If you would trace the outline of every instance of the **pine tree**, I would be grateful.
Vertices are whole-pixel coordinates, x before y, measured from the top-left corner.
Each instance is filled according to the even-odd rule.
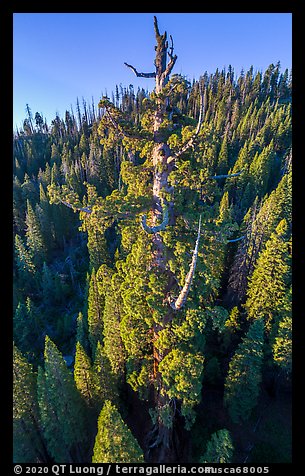
[[[274,361],[282,371],[283,370],[288,374],[290,374],[292,370],[292,319],[290,315],[285,315],[280,321],[278,325],[278,329],[274,341],[272,349]]]
[[[23,182],[21,186],[22,194],[24,198],[24,200],[25,204],[26,203],[28,199],[32,204],[36,202],[37,202],[38,196],[37,190],[33,179],[30,179],[29,174],[25,173]]]
[[[240,314],[239,310],[237,306],[236,306],[231,309],[231,311],[229,317],[225,322],[224,326],[224,330],[222,334],[222,339],[225,350],[229,347],[235,337],[237,332],[240,331]]]
[[[94,391],[95,393],[95,398],[97,402],[97,406],[101,409],[106,400],[112,401],[115,404],[117,404],[119,398],[118,391],[118,381],[115,375],[112,371],[110,363],[105,351],[100,342],[98,342],[96,349],[94,363],[93,367],[95,387]]]
[[[21,186],[20,179],[14,176],[13,189],[13,230],[15,234],[19,234],[20,237],[24,231],[24,204],[21,190]]]
[[[144,462],[143,453],[137,441],[132,434],[130,430],[124,422],[120,414],[115,406],[110,401],[106,401],[99,416],[98,423],[98,431],[96,436],[92,460],[93,463],[110,463],[114,462],[119,463],[140,463]]]
[[[208,441],[207,446],[205,453],[199,462],[203,464],[208,463],[215,463],[213,464],[222,463],[231,463],[234,449],[230,433],[227,429],[223,429],[217,431],[211,435],[211,439]]]
[[[260,204],[257,197],[251,207],[244,216],[241,227],[242,233],[245,237],[239,244],[230,272],[228,292],[234,291],[236,298],[234,302],[238,303],[244,300],[246,293],[248,284],[248,280],[252,274],[258,256],[272,232],[274,232],[280,220],[285,218],[289,224],[291,221],[291,196],[292,192],[291,175],[291,171],[284,175],[276,188]]]
[[[123,378],[125,369],[126,353],[122,339],[120,328],[122,303],[122,300],[118,292],[117,283],[112,271],[105,266],[100,266],[98,273],[98,281],[100,294],[103,295],[105,300],[103,316],[103,340],[105,353],[110,363],[112,371],[118,377]]]
[[[35,266],[33,262],[31,254],[23,242],[22,238],[17,234],[15,236],[15,244],[16,254],[17,268],[20,274],[21,280],[25,283],[32,278],[35,272]]]
[[[51,306],[54,301],[54,278],[53,274],[50,269],[45,262],[43,264],[41,282],[43,301],[43,303],[47,306]]]
[[[250,175],[253,180],[254,196],[262,197],[269,191],[270,187],[270,182],[271,170],[273,174],[273,180],[275,180],[275,172],[274,168],[275,162],[275,157],[274,144],[273,139],[268,146],[264,148],[260,154],[257,152],[251,163],[249,170]]]
[[[29,297],[27,297],[25,304],[19,302],[14,315],[14,337],[19,347],[27,356],[33,358],[33,356],[38,349],[41,349],[42,343],[42,335],[41,337],[42,324],[38,310]]]
[[[40,413],[44,436],[47,442],[48,450],[56,462],[83,462],[86,458],[87,437],[86,418],[86,411],[80,395],[74,384],[73,377],[69,371],[61,354],[55,345],[47,335],[45,341],[44,361],[45,369],[44,373],[40,368],[38,383],[38,398]]]
[[[218,219],[216,223],[218,224],[222,224],[223,222],[227,222],[232,220],[231,209],[230,211],[229,200],[229,195],[228,191],[225,191],[222,197],[219,208],[219,215]]]
[[[43,241],[48,251],[54,247],[53,238],[51,219],[51,207],[48,201],[48,199],[43,186],[41,182],[39,186],[40,193],[40,197],[39,204],[36,204],[35,211],[37,217],[39,221],[41,232],[43,237]]]
[[[253,273],[250,279],[247,294],[247,300],[245,306],[249,319],[264,319],[268,330],[274,321],[275,316],[283,310],[287,288],[289,286],[290,274],[290,265],[289,244],[288,240],[289,236],[287,221],[283,218],[280,222],[275,231],[267,242],[265,248],[260,254]]]
[[[13,345],[13,417],[14,447],[13,458],[15,463],[29,463],[40,462],[44,463],[48,462],[48,457],[41,432],[38,405],[36,391],[36,376],[33,370],[33,366],[28,363],[14,343]]]
[[[89,350],[88,333],[88,329],[87,323],[84,317],[82,312],[79,312],[77,319],[76,340],[76,342],[79,342],[87,354],[88,354]]]
[[[228,157],[228,142],[226,134],[222,142],[218,158],[217,173],[221,175],[222,174],[226,174],[228,170],[229,166]]]
[[[77,341],[76,347],[76,351],[74,369],[74,380],[77,388],[88,405],[89,406],[94,406],[95,389],[94,372],[93,374],[92,366],[90,360],[81,344]]]
[[[45,257],[46,249],[42,234],[40,225],[36,215],[28,199],[27,201],[26,226],[26,236],[27,246],[32,254],[34,263],[38,265],[41,265]]]
[[[96,348],[97,342],[103,338],[103,300],[99,293],[96,276],[95,269],[93,268],[91,275],[88,294],[88,334],[91,347],[93,354]]]
[[[237,349],[229,365],[229,370],[225,382],[225,388],[224,401],[231,417],[234,422],[240,423],[249,419],[252,411],[256,407],[260,389],[262,365],[263,361],[264,333],[264,323],[262,319],[256,319],[250,327],[246,335],[242,340]]]

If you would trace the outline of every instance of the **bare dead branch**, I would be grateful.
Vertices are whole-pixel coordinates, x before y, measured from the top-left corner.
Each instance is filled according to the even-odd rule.
[[[161,224],[156,226],[150,227],[147,225],[146,221],[147,217],[144,214],[141,218],[141,223],[142,227],[146,232],[150,234],[154,234],[164,230],[168,224],[169,218],[168,209],[167,207],[163,205],[163,220]]]
[[[124,63],[125,65],[132,70],[137,77],[150,78],[154,78],[156,77],[156,73],[155,72],[149,73],[138,72],[135,67],[125,62]]]
[[[194,275],[197,261],[200,236],[201,228],[201,214],[200,216],[198,230],[197,238],[189,271],[186,277],[185,283],[178,297],[175,302],[170,302],[170,306],[176,311],[178,311],[185,305],[186,301],[190,288]]]
[[[177,55],[175,55],[171,57],[170,61],[167,66],[163,74],[165,78],[169,76],[174,66],[177,59]]]
[[[110,219],[112,218],[116,220],[123,220],[127,218],[133,217],[133,214],[130,212],[118,212],[117,214],[112,212],[108,212],[104,211],[103,213],[103,217],[101,217],[101,219],[105,218],[106,219]],[[76,207],[71,204],[70,203],[63,200],[60,200],[60,202],[69,208],[73,209],[74,211],[83,212],[89,214],[93,213],[92,212],[92,208],[91,210],[89,207]]]
[[[245,238],[245,235],[244,235],[240,237],[235,239],[228,239],[227,238],[226,243],[231,243],[239,241]]]
[[[92,213],[92,210],[88,207],[76,207],[71,204],[70,203],[60,199],[60,202],[69,208],[70,208],[76,211],[83,212],[90,214]]]
[[[173,39],[171,35],[170,34],[171,44],[170,51],[168,51],[168,55],[170,59],[170,60],[163,74],[164,78],[168,77],[170,74],[174,66],[177,59],[177,55],[173,55],[174,47],[173,43]]]
[[[171,60],[173,58],[173,54],[174,48],[172,35],[170,35],[171,44],[170,51],[169,50],[168,54]]]
[[[158,24],[156,16],[154,16],[154,26],[155,34],[157,38],[160,37],[160,33],[159,31]]]

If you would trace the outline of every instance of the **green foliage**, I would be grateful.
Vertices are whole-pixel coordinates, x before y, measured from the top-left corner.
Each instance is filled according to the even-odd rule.
[[[224,349],[227,349],[235,338],[236,338],[236,334],[241,330],[240,319],[240,313],[237,306],[236,306],[234,307],[233,307],[229,315],[224,324],[224,328],[222,334],[222,340],[224,347]]]
[[[120,296],[117,292],[120,281],[117,275],[110,269],[106,265],[102,265],[99,269],[97,275],[99,294],[103,296],[105,300],[103,318],[103,341],[105,353],[110,363],[112,371],[115,375],[122,378],[124,374],[124,368],[126,356],[126,352],[122,340],[120,329],[122,302]]]
[[[95,388],[94,387],[95,398],[97,402],[99,409],[105,402],[107,400],[111,401],[116,404],[118,401],[118,381],[115,375],[112,371],[110,363],[105,351],[100,342],[98,342],[95,354],[93,368]]]
[[[19,302],[14,315],[14,335],[15,340],[22,352],[26,354],[30,359],[38,349],[40,350],[43,345],[41,333],[42,332],[43,324],[39,315],[39,311],[31,299],[27,296],[25,304]]]
[[[122,312],[121,317],[120,330],[123,342],[128,355],[140,358],[146,354],[148,345],[148,332],[149,328],[152,323],[152,312],[147,300],[151,296],[149,286],[150,273],[147,273],[151,263],[150,251],[152,246],[147,234],[144,231],[138,234],[138,238],[132,247],[132,250],[127,257],[125,263],[120,263],[119,274],[122,280],[121,283]]]
[[[224,308],[220,306],[215,306],[212,308],[207,308],[206,313],[210,321],[213,330],[218,330],[219,333],[222,333],[224,331],[228,317],[228,311]]]
[[[227,429],[223,429],[216,432],[211,435],[211,439],[208,441],[207,446],[205,453],[199,462],[203,464],[208,463],[231,463],[234,449],[230,433]]]
[[[245,305],[249,319],[257,319],[261,318],[265,319],[267,329],[269,330],[276,316],[281,314],[285,310],[286,298],[286,292],[290,282],[290,261],[289,244],[288,240],[289,236],[287,221],[283,219],[272,234],[265,247],[260,254],[253,273],[249,281],[249,285],[247,294],[248,298]]]
[[[137,441],[132,434],[130,430],[124,422],[120,414],[115,406],[110,401],[106,401],[99,416],[98,423],[98,430],[95,441],[92,460],[93,463],[139,463],[144,462],[143,453]]]
[[[280,321],[278,326],[278,330],[273,344],[273,357],[276,364],[287,373],[291,373],[292,369],[292,319],[290,315],[283,317]]]
[[[111,99],[104,97],[101,102],[99,116],[83,101],[83,115],[77,100],[77,118],[67,110],[63,119],[56,115],[49,129],[38,112],[33,117],[29,107],[23,130],[15,133],[13,162],[14,184],[13,212],[15,243],[14,268],[14,341],[30,362],[41,364],[43,337],[48,334],[57,341],[65,355],[73,355],[76,341],[75,381],[54,346],[47,340],[45,354],[45,370],[38,371],[38,388],[41,424],[50,455],[57,461],[82,462],[88,460],[94,424],[92,418],[108,400],[113,402],[104,406],[108,433],[99,432],[110,447],[98,445],[99,461],[106,461],[110,452],[114,462],[123,440],[131,442],[118,461],[144,461],[130,434],[119,441],[112,421],[122,422],[113,405],[119,402],[118,389],[125,392],[126,383],[143,399],[149,400],[151,388],[155,389],[156,407],[149,410],[155,414],[154,424],[164,424],[169,433],[179,411],[190,428],[200,408],[201,384],[209,399],[210,385],[221,386],[228,356],[236,351],[230,363],[225,388],[225,400],[232,418],[242,421],[248,418],[257,401],[262,363],[263,336],[262,319],[267,323],[265,365],[274,364],[289,374],[291,366],[290,234],[276,228],[284,218],[290,231],[291,215],[291,80],[287,71],[280,74],[279,65],[271,65],[265,73],[253,73],[253,67],[235,78],[233,68],[204,75],[192,85],[180,75],[172,75],[159,94],[118,86]],[[169,305],[179,294],[188,274],[195,244],[199,214],[203,219],[195,276],[184,308],[175,314]],[[222,430],[212,435],[204,456],[210,461],[231,458],[230,436]],[[167,185],[158,191],[158,198],[167,205],[162,230],[155,229],[159,222],[154,213],[157,181],[167,175]],[[165,142],[160,149],[170,154],[177,153],[192,137],[192,145],[169,166],[157,160],[156,138]],[[24,458],[26,445],[34,456],[36,444],[30,437],[19,443],[20,435],[15,435]],[[199,134],[194,138],[201,101],[200,91],[204,92],[204,115]],[[213,175],[241,172],[240,176],[212,180]],[[206,437],[218,427],[213,414],[210,428],[203,429]],[[161,242],[164,268],[155,264]],[[141,225],[141,218],[145,213],[147,221],[146,234]],[[244,236],[235,244],[227,241]],[[160,113],[156,132],[156,112]]]
[[[88,336],[88,326],[86,321],[84,317],[83,316],[82,312],[79,312],[77,319],[76,340],[76,342],[79,342],[86,352],[88,352],[89,346],[88,339],[87,334]]]
[[[56,462],[63,462],[82,461],[84,457],[87,443],[86,410],[80,395],[74,384],[73,377],[69,371],[61,354],[51,339],[47,336],[45,340],[44,362],[45,370],[39,369],[38,378],[38,401],[43,432],[49,452]]]
[[[167,395],[171,398],[176,398],[182,401],[182,414],[186,419],[186,427],[189,428],[193,422],[195,417],[192,407],[200,401],[201,383],[201,377],[203,370],[204,357],[200,353],[193,354],[173,349],[170,353],[165,356],[159,366],[159,371],[161,372],[163,381],[165,385]]]
[[[204,370],[204,378],[205,382],[213,385],[219,383],[221,378],[221,372],[220,363],[217,357],[215,356],[214,356],[206,362]]]
[[[24,289],[25,291],[29,289],[31,283],[33,283],[33,276],[36,270],[34,263],[33,263],[31,254],[23,242],[22,238],[17,234],[15,236],[16,262],[16,266],[20,276],[20,287]]]
[[[14,343],[13,348],[13,419],[14,447],[13,458],[15,463],[32,463],[36,461],[46,461],[46,454],[41,432],[38,405],[36,391],[36,376],[33,370],[33,366],[29,364],[18,349]]]
[[[94,393],[95,390],[94,373],[93,374],[91,363],[89,358],[81,344],[77,341],[76,348],[75,360],[74,369],[74,378],[75,384],[80,393],[88,405],[91,406],[93,405]]]
[[[91,275],[89,287],[88,298],[88,333],[92,351],[94,353],[96,348],[97,342],[102,339],[103,333],[103,299],[99,292],[98,287],[96,276],[95,269],[93,268]]]
[[[40,225],[36,215],[28,199],[27,202],[26,225],[26,238],[27,246],[32,255],[34,260],[34,264],[41,265],[45,257],[46,249]]]
[[[229,370],[226,378],[224,400],[226,406],[233,421],[237,423],[249,420],[252,411],[256,406],[260,390],[260,385],[262,377],[263,352],[264,344],[264,323],[262,319],[256,319],[250,327],[246,335],[242,340],[237,349],[229,365]]]

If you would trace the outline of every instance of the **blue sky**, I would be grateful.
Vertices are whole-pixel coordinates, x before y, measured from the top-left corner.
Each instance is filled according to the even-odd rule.
[[[154,52],[155,40],[153,24],[153,15],[157,15],[160,32],[166,31],[173,36],[175,51],[178,57],[173,73],[183,74],[191,80],[196,79],[206,71],[210,73],[232,64],[237,76],[243,67],[246,71],[252,64],[254,69],[263,71],[272,63],[281,62],[282,71],[292,66],[292,15],[288,13],[15,13],[13,33],[13,126],[19,127],[26,116],[25,107],[28,102],[33,114],[37,111],[43,114],[49,124],[54,117],[57,110],[62,117],[72,104],[74,111],[77,95],[81,103],[83,96],[90,104],[92,95],[96,105],[106,90],[109,95],[115,90],[116,84],[126,86],[132,83],[137,91],[138,86],[151,90],[154,86],[154,80],[136,78],[130,69],[123,65],[125,61],[144,73],[154,71]]]

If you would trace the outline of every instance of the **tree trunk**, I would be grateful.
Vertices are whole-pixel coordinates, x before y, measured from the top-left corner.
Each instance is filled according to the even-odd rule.
[[[153,178],[153,202],[151,212],[151,224],[146,225],[146,216],[142,217],[142,226],[147,232],[152,234],[153,249],[152,260],[153,267],[161,274],[166,277],[166,283],[164,289],[164,300],[168,305],[161,322],[154,323],[152,331],[153,339],[153,354],[154,402],[157,415],[155,424],[147,439],[147,450],[146,459],[158,463],[173,463],[179,461],[179,457],[182,453],[182,445],[181,436],[185,430],[181,424],[182,418],[177,417],[175,399],[169,399],[159,368],[160,363],[172,349],[160,350],[156,345],[161,331],[173,321],[176,312],[184,304],[194,272],[196,263],[196,255],[192,262],[192,267],[189,273],[189,282],[185,286],[185,299],[181,298],[181,302],[177,309],[168,302],[167,297],[176,282],[173,275],[168,269],[164,243],[160,234],[160,230],[164,230],[168,220],[169,225],[175,226],[173,187],[168,184],[169,175],[175,166],[175,159],[193,145],[193,141],[199,132],[202,121],[202,107],[203,99],[201,94],[201,109],[198,123],[194,136],[183,145],[179,152],[174,154],[165,140],[162,124],[168,117],[169,97],[163,92],[168,80],[177,58],[173,53],[173,41],[170,36],[171,46],[169,47],[166,32],[161,35],[159,31],[156,17],[154,17],[154,27],[157,44],[155,48],[156,53],[155,60],[156,71],[152,73],[140,73],[131,65],[125,63],[138,77],[155,78],[156,109],[154,114],[153,131],[154,146],[152,152]],[[172,425],[165,425],[162,419],[162,411],[166,407],[168,411],[171,407]],[[165,192],[168,199],[162,198]],[[168,217],[163,216],[168,212]]]
[[[168,163],[168,160],[171,155],[171,150],[167,143],[163,140],[163,133],[160,129],[163,121],[167,118],[167,98],[157,98],[157,106],[154,117],[154,122],[153,127],[155,143],[152,154],[152,163],[154,168],[153,179],[153,192],[152,225],[156,226],[162,221],[164,206],[168,209],[170,225],[174,225],[174,202],[172,198],[168,202],[161,198],[164,191],[172,197],[173,188],[168,185],[168,177],[173,168],[173,163]],[[177,454],[174,443],[173,436],[173,426],[169,428],[165,426],[160,416],[162,412],[163,407],[169,405],[169,398],[162,380],[162,376],[158,370],[159,365],[163,358],[169,353],[170,349],[161,353],[154,344],[153,350],[154,362],[154,384],[155,388],[154,401],[157,412],[157,418],[156,423],[148,441],[149,457],[158,462],[167,463],[177,461]],[[156,17],[154,23],[157,42],[155,63],[156,69],[156,84],[155,91],[157,95],[161,93],[169,78],[169,75],[177,58],[172,55],[173,49],[169,55],[170,59],[168,66],[166,65],[168,42],[166,40],[166,32],[161,36],[159,32]],[[153,258],[153,265],[158,268],[159,272],[167,274],[167,292],[173,285],[173,281],[169,273],[166,268],[166,259],[163,241],[159,232],[153,234],[152,239],[154,245]],[[169,306],[166,314],[161,324],[155,323],[153,327],[153,342],[155,343],[158,339],[159,333],[165,326],[174,311]]]

